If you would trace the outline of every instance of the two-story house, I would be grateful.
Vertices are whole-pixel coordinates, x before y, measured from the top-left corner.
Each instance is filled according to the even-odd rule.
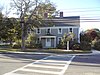
[[[73,16],[67,17],[63,17],[63,12],[60,12],[60,16],[59,17],[55,17],[51,19],[45,18],[46,24],[48,24],[43,27],[36,28],[36,32],[35,30],[36,34],[37,38],[38,36],[37,42],[41,42],[43,48],[55,48],[59,42],[62,38],[65,33],[67,33],[71,32],[75,34],[75,38],[73,39],[77,39],[79,42],[80,38],[79,32],[80,24],[80,16]],[[52,25],[49,25],[50,24]]]

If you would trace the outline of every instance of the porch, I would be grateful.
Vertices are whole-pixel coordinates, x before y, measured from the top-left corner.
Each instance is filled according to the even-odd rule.
[[[56,46],[56,36],[50,35],[46,35],[44,36],[40,36],[40,40],[43,48],[55,48]]]

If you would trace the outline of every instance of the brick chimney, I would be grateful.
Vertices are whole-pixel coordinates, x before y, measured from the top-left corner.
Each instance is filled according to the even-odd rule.
[[[63,12],[60,12],[60,18],[63,18]]]
[[[48,13],[46,11],[44,14],[44,18],[48,18]]]

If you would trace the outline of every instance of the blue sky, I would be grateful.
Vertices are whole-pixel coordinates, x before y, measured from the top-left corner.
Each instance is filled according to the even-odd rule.
[[[99,28],[100,30],[100,0],[50,0],[55,3],[57,7],[57,9],[64,12],[64,16],[80,16],[81,17],[81,22],[80,25],[81,23],[81,28],[79,29],[84,30],[94,28]],[[83,19],[98,19],[99,22],[87,22],[82,20]],[[89,20],[91,21],[93,20]],[[98,20],[94,20],[96,21]]]
[[[80,16],[81,18],[81,22],[80,25],[81,23],[81,28],[79,29],[84,30],[92,28],[99,28],[100,30],[100,0],[51,0],[51,2],[52,2],[56,5],[57,9],[57,10],[62,11],[64,12],[64,16]],[[8,4],[9,6],[9,1],[11,0],[1,0],[0,3],[0,4],[5,6],[5,7],[9,8]],[[91,22],[93,20],[90,20],[90,22],[86,22],[87,21],[82,19],[99,19],[94,21],[99,21],[97,22]]]
[[[78,8],[83,8],[96,7],[100,6],[100,0],[50,0],[55,3],[59,9],[63,9],[61,8],[65,9],[69,9]]]

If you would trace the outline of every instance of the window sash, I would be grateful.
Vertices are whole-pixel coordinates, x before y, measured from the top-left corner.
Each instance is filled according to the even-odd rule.
[[[62,34],[62,29],[60,27],[58,30],[58,34]]]

